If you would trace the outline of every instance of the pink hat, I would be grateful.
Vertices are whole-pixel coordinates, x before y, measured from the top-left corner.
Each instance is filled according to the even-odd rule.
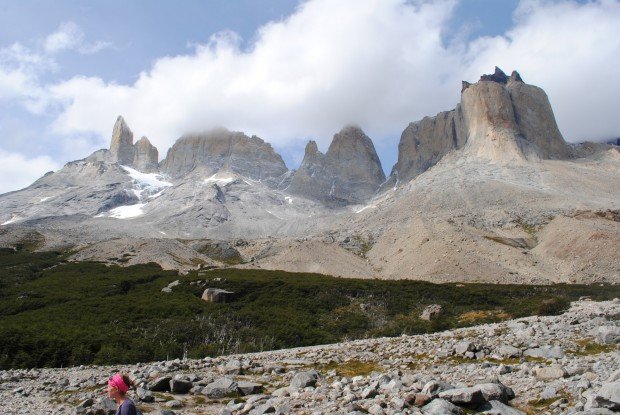
[[[122,376],[120,374],[116,374],[111,377],[110,377],[108,381],[108,385],[117,389],[123,394],[127,392],[129,388],[123,380]]]

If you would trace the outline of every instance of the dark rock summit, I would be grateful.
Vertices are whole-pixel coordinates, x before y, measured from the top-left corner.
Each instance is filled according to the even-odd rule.
[[[373,196],[385,178],[380,162],[371,139],[358,127],[348,126],[335,135],[327,152],[322,155],[314,141],[310,141],[306,147],[305,155],[300,167],[295,173],[287,190],[288,192],[318,200],[330,206],[343,206],[349,204],[363,203]]]

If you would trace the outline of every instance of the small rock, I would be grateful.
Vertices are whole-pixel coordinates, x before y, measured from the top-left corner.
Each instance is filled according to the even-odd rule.
[[[462,414],[462,410],[458,407],[448,401],[441,399],[435,399],[428,404],[422,407],[423,412],[428,415],[439,415],[456,414],[458,415]]]

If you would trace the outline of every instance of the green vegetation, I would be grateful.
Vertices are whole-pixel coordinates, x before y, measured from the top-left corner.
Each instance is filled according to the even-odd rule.
[[[620,295],[619,288],[614,286],[553,285],[547,286],[469,284],[433,284],[425,282],[341,279],[321,275],[259,270],[215,269],[179,276],[175,271],[164,271],[156,264],[135,265],[127,267],[111,266],[90,262],[73,263],[65,261],[65,254],[56,252],[31,252],[23,248],[0,250],[0,369],[89,364],[129,363],[182,357],[185,352],[193,358],[336,342],[348,339],[421,333],[535,314],[563,309],[568,301],[586,295],[596,300],[611,299]],[[223,304],[203,302],[200,297],[207,286],[235,292],[234,301]],[[422,309],[434,303],[443,305],[444,311],[441,317],[430,322],[418,319]],[[160,291],[177,278],[181,282],[169,295]],[[542,305],[551,300],[556,306]]]

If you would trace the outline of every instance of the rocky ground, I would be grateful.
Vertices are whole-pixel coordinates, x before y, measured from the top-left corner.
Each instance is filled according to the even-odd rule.
[[[3,414],[83,414],[114,413],[114,403],[104,398],[106,381],[113,372],[122,371],[130,373],[141,387],[131,393],[143,413],[166,414],[414,414],[455,414],[464,413],[511,414],[605,414],[620,410],[620,301],[594,302],[585,299],[572,304],[571,309],[561,316],[531,317],[433,334],[364,340],[337,344],[195,360],[180,360],[111,367],[92,366],[56,369],[13,370],[0,372],[0,396]]]

